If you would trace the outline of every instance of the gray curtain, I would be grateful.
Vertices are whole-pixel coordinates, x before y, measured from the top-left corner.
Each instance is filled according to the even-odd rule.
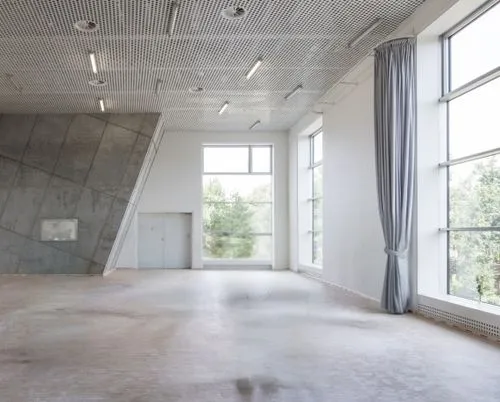
[[[408,312],[410,297],[409,270],[407,257],[410,239],[413,209],[415,158],[416,99],[415,56],[415,38],[406,38],[386,42],[375,49],[375,132],[376,166],[379,212],[385,240],[387,259],[382,301],[382,307],[391,313],[400,314]]]

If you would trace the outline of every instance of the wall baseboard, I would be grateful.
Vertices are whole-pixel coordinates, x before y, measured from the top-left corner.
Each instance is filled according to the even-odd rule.
[[[377,308],[375,309],[380,309],[380,301],[364,294],[342,286],[324,279],[319,275],[307,272],[301,271],[299,275],[318,281],[327,285],[335,288],[341,291],[352,295],[362,299],[369,302],[370,307]]]

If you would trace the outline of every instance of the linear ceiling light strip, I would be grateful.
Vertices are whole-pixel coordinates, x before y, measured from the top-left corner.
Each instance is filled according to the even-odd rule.
[[[97,74],[98,70],[97,69],[96,56],[94,52],[89,52],[89,54],[92,70],[94,74]]]
[[[218,113],[220,115],[222,115],[228,107],[230,102],[226,101],[221,108]]]
[[[290,99],[303,89],[303,87],[300,83],[300,85],[298,85],[290,92],[286,95],[285,96],[285,100],[289,101],[288,100]]]
[[[254,75],[258,68],[262,65],[263,59],[260,57],[259,57],[254,64],[246,74],[246,79],[248,80]]]
[[[382,23],[382,19],[376,19],[369,27],[351,41],[348,44],[348,48],[353,48],[365,38],[373,31]]]
[[[169,16],[167,30],[170,37],[172,36],[175,29],[175,27],[177,20],[179,9],[179,4],[175,1],[171,3],[171,8]]]
[[[260,122],[262,121],[258,120],[254,122],[249,128],[249,130],[251,130],[262,123]]]

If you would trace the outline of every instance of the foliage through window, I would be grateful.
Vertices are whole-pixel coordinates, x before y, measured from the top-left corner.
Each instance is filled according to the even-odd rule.
[[[252,145],[248,146],[236,145],[234,146],[204,146],[203,204],[204,257],[208,259],[231,260],[251,260],[271,263],[272,257],[273,210],[272,193],[272,146]]]
[[[321,131],[314,134],[310,137],[310,151],[311,159],[310,166],[312,178],[311,201],[312,227],[311,233],[312,249],[312,263],[321,267],[323,263],[323,167],[322,163],[323,159],[323,132]]]
[[[500,79],[498,73],[500,66],[500,58],[495,39],[500,37],[500,4],[489,2],[483,13],[478,13],[469,21],[446,34],[444,38],[445,56],[445,89],[442,101],[447,101],[448,119],[448,159],[439,165],[448,173],[448,227],[445,232],[448,236],[448,292],[452,295],[500,306],[500,114],[498,110],[498,102],[500,91]]]

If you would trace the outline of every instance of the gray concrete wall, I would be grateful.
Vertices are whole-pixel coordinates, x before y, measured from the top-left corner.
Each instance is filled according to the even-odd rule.
[[[125,114],[121,115],[103,114],[45,115],[0,115],[0,273],[37,274],[101,274],[108,259],[137,180],[159,118],[159,114]],[[56,219],[61,218],[78,218],[78,240],[71,242],[42,242],[40,236],[40,223],[42,219]]]

